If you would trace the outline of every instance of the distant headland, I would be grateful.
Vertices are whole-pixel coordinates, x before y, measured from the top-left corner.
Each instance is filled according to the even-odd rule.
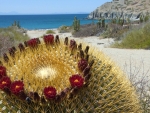
[[[131,20],[139,20],[141,16],[144,16],[150,13],[150,0],[112,0],[112,2],[108,2],[104,4],[99,7],[98,7],[93,11],[89,14],[87,18],[90,19],[98,19],[103,17],[103,18],[107,19],[122,18],[127,19],[127,18]]]

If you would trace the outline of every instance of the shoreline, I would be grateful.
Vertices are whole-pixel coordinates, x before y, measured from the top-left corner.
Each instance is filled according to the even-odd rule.
[[[42,29],[30,30],[26,30],[26,34],[32,39],[33,38],[38,38],[44,35],[45,33],[46,35],[47,30],[59,31],[58,30],[58,28],[54,28],[56,29]]]
[[[59,28],[52,28],[46,29],[48,28],[42,29],[28,29],[22,28],[28,31],[39,30],[57,30]]]

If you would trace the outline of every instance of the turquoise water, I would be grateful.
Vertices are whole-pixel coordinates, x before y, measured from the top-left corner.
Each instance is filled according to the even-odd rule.
[[[0,15],[0,28],[3,28],[11,26],[14,22],[15,21],[19,21],[21,26],[22,27],[26,29],[32,30],[33,29],[48,29],[57,28],[63,25],[71,26],[73,22],[73,20],[75,16],[79,19],[80,19],[80,21],[81,25],[86,24],[92,23],[94,21],[96,22],[96,20],[89,20],[85,19],[88,15],[89,14],[58,14],[56,15]]]

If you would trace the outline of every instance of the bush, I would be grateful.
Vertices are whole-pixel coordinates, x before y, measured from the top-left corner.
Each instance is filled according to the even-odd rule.
[[[22,29],[17,29],[13,27],[8,27],[10,28],[0,28],[0,57],[5,51],[6,53],[6,49],[7,51],[10,47],[18,45],[20,42],[23,42],[29,39],[29,38],[25,33],[25,36],[23,31],[22,33]]]
[[[134,29],[126,34],[124,38],[123,38],[121,42],[117,42],[111,46],[114,47],[121,48],[125,48],[140,49],[150,49],[150,31],[149,33],[150,26],[150,22],[147,23],[143,25],[145,26],[137,29]]]
[[[63,25],[64,26],[59,27],[58,29],[59,33],[62,33],[69,32],[73,29],[71,27]]]
[[[105,38],[111,37],[112,38],[118,39],[116,40],[120,39],[120,38],[123,34],[124,33],[128,31],[129,30],[128,26],[126,27],[124,27],[120,25],[112,23],[111,22],[108,26],[107,30],[101,35]]]
[[[46,34],[54,34],[56,33],[52,30],[48,30],[47,29]]]
[[[149,74],[150,70],[149,69],[145,71],[144,71],[146,69],[144,68],[145,66],[143,62],[142,61],[139,65],[132,63],[131,59],[130,58],[128,67],[125,67],[125,69],[129,68],[128,77],[130,80],[132,84],[136,89],[136,91],[138,95],[138,97],[140,101],[143,111],[143,113],[149,113],[150,109],[150,81]],[[137,75],[141,75],[142,76],[137,76]],[[144,69],[144,70],[141,70],[143,69]]]
[[[100,29],[96,24],[85,24],[87,25],[83,25],[81,26],[79,31],[75,32],[73,32],[73,36],[76,37],[81,37],[94,36],[98,36],[106,29],[101,27]]]

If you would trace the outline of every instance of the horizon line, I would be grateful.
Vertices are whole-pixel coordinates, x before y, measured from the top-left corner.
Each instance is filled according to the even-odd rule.
[[[85,13],[87,12],[83,13],[52,13],[42,14],[38,13],[40,14],[0,14],[1,15],[55,15],[68,14],[91,14],[89,13]]]

